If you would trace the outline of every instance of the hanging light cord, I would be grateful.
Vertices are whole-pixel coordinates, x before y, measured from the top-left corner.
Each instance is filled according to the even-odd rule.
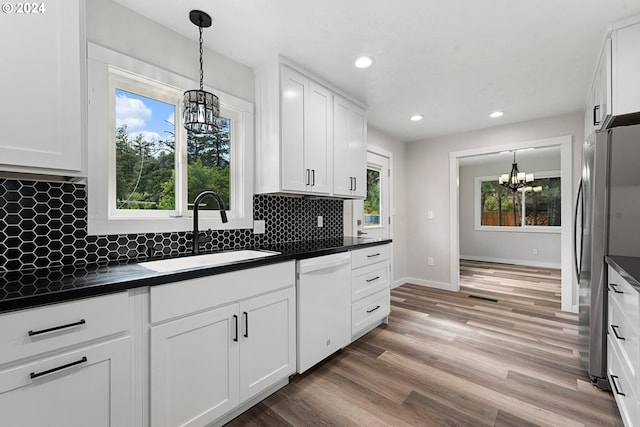
[[[202,33],[203,35],[203,29],[201,25],[200,25],[199,26],[199,49],[200,59],[199,58],[200,65],[200,90],[203,91],[203,38]],[[202,22],[202,18],[200,18],[200,24],[203,23]]]

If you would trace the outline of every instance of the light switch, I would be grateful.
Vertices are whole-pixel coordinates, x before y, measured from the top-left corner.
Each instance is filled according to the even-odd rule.
[[[429,219],[430,220],[434,218],[434,215],[432,210],[428,210],[427,213],[427,219]]]

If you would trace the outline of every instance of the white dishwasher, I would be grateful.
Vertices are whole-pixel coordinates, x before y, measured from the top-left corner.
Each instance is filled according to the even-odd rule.
[[[297,266],[298,277],[297,286],[297,372],[302,373],[336,351],[348,345],[351,337],[351,252],[341,253],[323,256],[298,261]]]

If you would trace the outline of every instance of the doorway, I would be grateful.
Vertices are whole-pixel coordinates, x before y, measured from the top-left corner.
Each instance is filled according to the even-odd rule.
[[[390,155],[382,150],[369,147],[367,153],[367,195],[365,200],[354,200],[353,205],[354,228],[358,237],[378,238],[382,238],[386,239],[391,238],[391,216]]]

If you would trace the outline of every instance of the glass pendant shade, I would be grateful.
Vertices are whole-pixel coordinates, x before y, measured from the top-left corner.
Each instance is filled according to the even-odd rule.
[[[191,22],[199,28],[199,47],[200,85],[199,89],[185,91],[183,97],[183,125],[189,131],[199,134],[212,134],[218,132],[219,110],[219,100],[217,96],[203,89],[203,44],[202,31],[203,27],[210,27],[212,22],[211,18],[207,13],[197,10],[192,10],[189,16]]]
[[[184,92],[183,113],[183,119],[184,127],[188,130],[200,134],[208,134],[217,132],[218,128],[219,108],[219,101],[217,96],[209,92],[202,90],[190,90]]]

